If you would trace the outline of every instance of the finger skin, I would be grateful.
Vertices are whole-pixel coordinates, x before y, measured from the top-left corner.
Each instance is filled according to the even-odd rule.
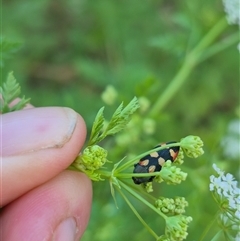
[[[89,179],[84,174],[73,171],[63,171],[63,172],[44,184],[30,191],[26,194],[11,203],[4,208],[1,214],[0,219],[1,228],[0,232],[2,235],[1,240],[15,241],[19,240],[28,241],[40,241],[44,240],[48,241],[52,241],[55,234],[55,230],[60,223],[67,218],[73,217],[77,226],[74,240],[79,240],[85,229],[89,218],[92,194],[91,183]]]
[[[34,188],[44,183],[54,177],[69,166],[80,152],[86,137],[86,129],[85,124],[81,116],[68,108],[52,107],[46,108],[36,108],[24,110],[2,115],[3,123],[3,131],[2,156],[1,164],[0,195],[0,205],[3,206],[24,194]],[[23,128],[23,132],[15,127],[17,124],[13,123],[17,119]],[[8,128],[15,131],[4,131]],[[74,123],[69,126],[68,122]],[[12,115],[17,115],[14,119]],[[25,122],[29,121],[28,126]],[[5,123],[6,118],[8,118]]]

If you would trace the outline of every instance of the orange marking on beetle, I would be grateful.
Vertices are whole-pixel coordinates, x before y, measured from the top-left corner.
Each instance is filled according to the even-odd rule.
[[[172,149],[169,150],[171,156],[173,159],[174,161],[178,155],[178,152],[176,152]]]
[[[147,159],[141,161],[138,163],[142,166],[147,166],[149,164],[149,160]]]

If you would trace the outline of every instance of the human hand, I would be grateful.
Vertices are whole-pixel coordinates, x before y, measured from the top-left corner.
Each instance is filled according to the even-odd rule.
[[[91,182],[83,173],[65,170],[73,161],[79,153],[84,143],[86,134],[86,128],[83,119],[75,112],[69,108],[53,107],[48,107],[44,108],[33,108],[5,114],[1,116],[1,159],[0,199],[0,204],[2,208],[0,215],[0,240],[13,241],[23,240],[28,241],[36,241],[40,240],[53,241],[65,241],[78,240],[83,234],[88,222],[90,210],[92,193]]]

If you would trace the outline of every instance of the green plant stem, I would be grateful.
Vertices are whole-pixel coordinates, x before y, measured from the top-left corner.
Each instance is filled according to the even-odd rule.
[[[150,173],[125,173],[115,174],[114,176],[118,178],[127,179],[131,179],[133,177],[146,177],[155,176],[159,174],[159,172],[154,172]]]
[[[221,241],[223,238],[223,234],[222,236],[223,232],[221,229],[219,232],[215,234],[215,236],[210,240],[213,241]],[[225,235],[225,240],[227,240],[227,238]]]
[[[69,170],[78,171],[79,173],[79,169],[77,168],[72,164],[69,166],[68,166],[67,170]]]
[[[117,188],[119,192],[130,208],[139,220],[143,225],[149,232],[151,235],[155,237],[155,239],[158,239],[158,236],[149,226],[139,214],[137,211],[127,198],[123,193],[120,188]]]
[[[199,61],[201,54],[220,34],[227,26],[227,22],[224,16],[209,32],[208,32],[194,49],[187,55],[183,64],[181,68],[163,93],[157,100],[151,109],[150,108],[149,115],[152,117],[154,117],[159,114],[159,113],[168,103],[181,87],[187,79],[187,78],[192,71],[193,69]]]
[[[197,54],[195,53],[200,53],[214,41],[222,32],[228,25],[225,15],[224,17],[220,19],[216,25],[211,29],[210,30],[203,38],[199,43],[192,51],[192,53]]]
[[[94,171],[97,173],[101,175],[105,178],[110,178],[112,174],[110,171],[96,170],[98,171]]]
[[[209,225],[207,226],[199,240],[199,241],[203,241],[207,233],[208,233],[210,229],[216,221],[216,220],[218,216],[218,211],[215,215],[215,216],[211,222],[212,223],[207,224]]]
[[[207,51],[201,55],[201,56],[198,61],[198,63],[200,63],[211,57],[216,54],[239,42],[239,33],[237,32],[227,37],[223,40],[222,41],[215,44],[211,47],[209,47]]]
[[[166,220],[167,218],[167,216],[161,212],[150,203],[147,201],[142,197],[135,192],[122,181],[118,180],[118,181],[120,185],[121,186],[132,195],[137,199],[143,203],[151,209],[158,214],[163,218]]]

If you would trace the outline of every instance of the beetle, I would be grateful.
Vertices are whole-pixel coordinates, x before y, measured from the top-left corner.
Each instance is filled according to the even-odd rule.
[[[167,160],[171,160],[172,162],[177,158],[179,151],[180,147],[178,146],[174,146],[176,147],[169,147],[165,149],[158,151],[153,152],[141,158],[138,163],[134,164],[134,168],[133,173],[146,173],[159,172],[161,169],[163,165]],[[150,182],[154,179],[155,176],[151,176],[147,177],[132,177],[133,180],[135,184],[140,184]],[[171,142],[162,143],[156,146],[155,147],[155,148],[163,146],[169,144],[176,143],[176,141],[169,141]]]

